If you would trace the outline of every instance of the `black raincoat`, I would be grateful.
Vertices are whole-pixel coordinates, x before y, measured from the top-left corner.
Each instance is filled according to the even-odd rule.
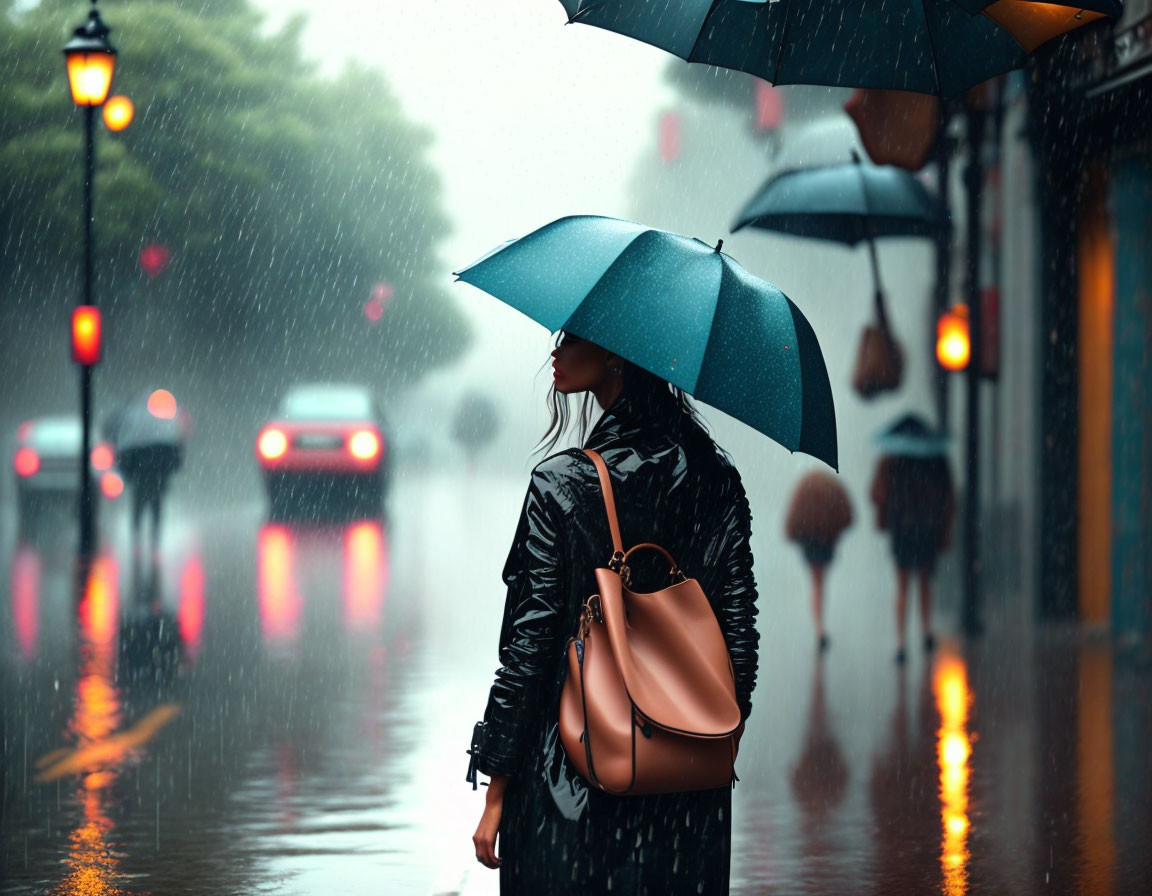
[[[593,463],[581,451],[571,450],[546,459],[534,469],[514,541],[503,574],[508,590],[499,649],[500,663],[484,717],[473,736],[471,773],[512,775],[506,794],[500,831],[501,894],[714,894],[728,893],[731,820],[731,789],[653,796],[615,797],[590,788],[568,763],[558,733],[558,705],[565,672],[565,650],[586,597],[595,592],[594,568],[607,565],[613,550],[601,491]],[[677,421],[622,395],[602,417],[585,444],[601,453],[610,471],[625,547],[648,540],[664,546],[688,575],[697,578],[713,606],[729,647],[743,717],[749,715],[757,668],[756,593],[750,546],[750,510],[738,472],[701,429],[676,412]],[[636,588],[663,587],[667,574],[654,559],[648,571],[639,559],[632,566]]]

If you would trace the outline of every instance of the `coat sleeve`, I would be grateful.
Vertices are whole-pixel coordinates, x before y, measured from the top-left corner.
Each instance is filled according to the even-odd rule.
[[[739,475],[733,470],[732,492],[727,502],[721,528],[721,553],[718,559],[722,574],[720,591],[714,604],[729,651],[735,676],[736,694],[743,720],[751,713],[751,695],[757,680],[759,634],[756,627],[757,605],[757,588],[753,571],[753,557],[750,545],[751,531],[751,513],[748,501]]]
[[[531,744],[527,743],[544,694],[555,675],[563,636],[561,616],[564,592],[560,559],[561,513],[547,475],[538,471],[533,474],[504,574],[504,581],[508,587],[499,650],[499,665],[490,694],[478,743],[473,743],[476,767],[485,774],[515,774]]]

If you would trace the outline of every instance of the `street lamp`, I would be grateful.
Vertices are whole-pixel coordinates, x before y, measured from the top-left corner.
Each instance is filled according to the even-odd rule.
[[[966,369],[970,358],[971,346],[967,305],[959,303],[939,316],[937,323],[937,332],[936,355],[938,363],[943,370],[951,372],[958,372]]]
[[[93,7],[86,22],[75,30],[73,37],[63,49],[73,101],[84,110],[85,133],[84,192],[84,242],[83,293],[79,306],[93,309],[93,256],[92,233],[93,211],[92,190],[94,166],[94,110],[105,102],[110,89],[115,66],[116,52],[108,40],[109,28],[102,22],[95,0],[91,0]],[[91,385],[92,361],[86,363],[78,357],[81,376],[81,402],[82,442],[80,456],[79,546],[81,554],[90,555],[94,546],[94,506],[88,465],[91,445]]]

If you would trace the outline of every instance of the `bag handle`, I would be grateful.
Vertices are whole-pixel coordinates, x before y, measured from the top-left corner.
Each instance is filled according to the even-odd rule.
[[[605,504],[614,550],[613,559],[619,558],[621,564],[625,556],[619,526],[613,492],[606,464],[598,452],[590,449],[584,449],[584,453],[591,459],[597,471]]]
[[[631,578],[627,573],[627,560],[635,551],[647,549],[655,550],[665,557],[670,567],[670,575],[674,581],[682,581],[685,577],[670,554],[661,546],[651,543],[639,544],[625,552],[621,538],[614,496],[606,464],[598,452],[590,449],[583,449],[596,468],[604,499],[614,550],[609,568],[622,574],[626,582]]]

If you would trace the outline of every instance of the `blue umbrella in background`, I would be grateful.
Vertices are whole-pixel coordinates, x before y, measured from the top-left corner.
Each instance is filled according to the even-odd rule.
[[[889,456],[925,458],[946,457],[951,440],[946,434],[935,431],[919,415],[907,414],[885,428],[874,439],[882,454]]]
[[[863,164],[854,150],[852,163],[790,170],[772,176],[753,196],[738,216],[732,232],[748,227],[831,241],[853,246],[868,241],[875,289],[879,297],[882,289],[874,240],[878,237],[937,236],[946,222],[945,208],[912,174],[898,167]]]
[[[484,290],[552,331],[562,330],[592,341],[677,386],[694,397],[738,419],[790,449],[815,456],[835,468],[838,462],[834,405],[826,367],[815,333],[799,309],[778,288],[746,271],[727,254],[698,240],[608,217],[574,216],[561,218],[521,238],[502,245],[457,273],[459,279]]]
[[[798,84],[894,89],[949,96],[1024,64],[1026,47],[989,15],[979,14],[988,6],[1000,11],[1009,0],[994,4],[971,0],[702,0],[561,0],[571,22],[596,26],[654,45],[686,60],[747,72],[779,85]]]

